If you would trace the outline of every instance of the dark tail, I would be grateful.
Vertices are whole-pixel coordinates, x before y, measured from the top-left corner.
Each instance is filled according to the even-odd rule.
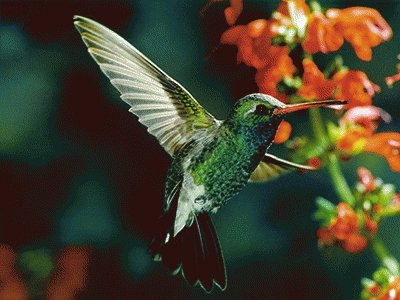
[[[172,207],[161,219],[161,227],[159,233],[153,241],[150,247],[150,251],[154,259],[161,259],[166,266],[172,271],[174,275],[181,271],[183,275],[192,286],[196,286],[198,281],[201,287],[208,292],[212,290],[214,283],[223,291],[226,287],[226,275],[224,262],[219,242],[210,216],[206,213],[199,214],[195,219],[190,227],[185,227],[174,238],[171,230],[173,227],[175,217],[176,207]],[[169,241],[165,242],[167,233],[170,233]]]

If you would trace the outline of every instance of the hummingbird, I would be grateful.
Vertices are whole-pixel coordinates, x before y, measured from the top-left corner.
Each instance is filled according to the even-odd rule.
[[[88,49],[90,54],[120,93],[122,98],[130,107],[129,111],[138,117],[139,122],[146,126],[149,133],[154,136],[165,150],[172,158],[172,163],[166,175],[163,211],[156,234],[149,248],[154,260],[161,260],[165,266],[175,274],[181,273],[192,286],[199,284],[208,293],[216,286],[222,290],[226,289],[227,282],[225,265],[219,241],[210,216],[235,195],[249,182],[261,182],[266,181],[290,169],[309,170],[313,168],[279,158],[266,152],[272,143],[278,127],[287,114],[297,111],[315,107],[346,104],[346,101],[330,100],[291,104],[285,104],[270,95],[255,93],[246,96],[237,101],[226,120],[218,120],[198,103],[190,93],[132,45],[113,31],[93,20],[80,16],[74,16],[74,23]]]

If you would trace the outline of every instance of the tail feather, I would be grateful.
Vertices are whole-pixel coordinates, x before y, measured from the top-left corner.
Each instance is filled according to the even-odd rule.
[[[190,227],[186,227],[174,237],[170,232],[174,225],[168,222],[172,218],[167,214],[174,214],[174,206],[162,219],[160,231],[150,247],[150,251],[153,257],[160,257],[166,267],[176,274],[180,271],[190,284],[195,286],[198,282],[202,288],[208,292],[212,290],[214,283],[223,291],[226,287],[226,275],[224,262],[221,249],[219,243],[211,218],[208,214],[202,213],[197,216]],[[169,240],[165,243],[166,234],[170,234]]]

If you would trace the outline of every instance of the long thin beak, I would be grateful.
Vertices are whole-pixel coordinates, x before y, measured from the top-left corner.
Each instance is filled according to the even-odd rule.
[[[274,109],[274,114],[286,114],[301,110],[308,109],[316,107],[328,106],[335,105],[343,105],[347,104],[347,101],[343,100],[326,100],[324,101],[319,101],[309,102],[294,104],[285,105],[284,107],[279,107]]]

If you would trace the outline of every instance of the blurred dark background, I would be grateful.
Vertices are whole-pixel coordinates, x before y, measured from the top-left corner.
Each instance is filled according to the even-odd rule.
[[[318,225],[311,219],[315,208],[314,199],[320,195],[334,202],[338,201],[325,170],[305,175],[291,174],[267,184],[248,186],[213,217],[226,260],[229,287],[225,292],[215,291],[208,296],[199,288],[192,288],[179,276],[170,276],[162,264],[151,261],[146,249],[161,210],[165,174],[171,159],[138,122],[91,58],[73,26],[72,19],[74,14],[90,17],[111,28],[132,43],[186,88],[217,118],[224,118],[235,100],[246,94],[257,91],[252,70],[236,63],[236,48],[218,45],[220,35],[227,27],[222,13],[228,2],[217,2],[203,10],[204,1],[103,1],[91,0],[77,1],[1,0],[0,7],[0,244],[11,246],[18,255],[18,268],[32,293],[40,297],[61,250],[72,245],[87,246],[90,252],[86,288],[79,295],[80,299],[171,298],[220,299],[244,298],[303,299],[350,299],[359,297],[361,276],[370,276],[378,266],[378,261],[371,250],[358,255],[345,254],[341,249],[318,250],[315,234]],[[330,7],[370,6],[379,10],[394,30],[394,39],[374,49],[374,60],[368,63],[358,60],[350,46],[346,45],[341,51],[348,66],[365,71],[373,81],[383,88],[373,102],[392,114],[394,122],[379,128],[386,131],[400,131],[399,83],[389,90],[384,83],[384,77],[396,72],[397,55],[400,51],[399,26],[400,2],[394,1],[329,1]],[[362,164],[385,181],[400,185],[400,175],[392,172],[382,158],[370,155],[360,155],[342,166],[350,183],[357,181],[356,168]],[[378,233],[395,256],[400,259],[400,219],[385,219]],[[237,22],[244,24],[257,18],[268,17],[278,1],[245,1],[245,10]],[[290,117],[296,134],[309,132],[306,113]],[[271,153],[284,153],[282,146],[272,146]]]

